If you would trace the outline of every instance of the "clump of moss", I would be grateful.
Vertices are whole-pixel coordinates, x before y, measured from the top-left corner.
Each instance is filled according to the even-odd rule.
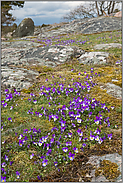
[[[46,73],[41,73],[38,77],[42,76],[46,76]]]
[[[117,81],[112,81],[112,83],[116,85],[121,87],[122,89],[122,75],[119,75],[115,78],[119,80]]]
[[[121,101],[112,96],[107,93],[106,94],[106,90],[99,88],[101,87],[95,86],[96,87],[92,88],[91,93],[89,93],[91,97],[95,98],[97,100],[101,101],[103,103],[107,103],[115,107],[117,107],[121,106]]]
[[[32,92],[28,89],[22,89],[21,92],[29,94]]]
[[[103,160],[100,165],[102,165],[100,167],[96,169],[95,174],[96,177],[101,174],[103,174],[108,180],[112,180],[118,177],[121,173],[118,169],[118,165],[115,163],[113,163],[109,160]]]
[[[39,66],[32,66],[31,69],[33,69],[39,72],[40,73],[49,72],[54,70],[52,69],[54,68],[45,66],[41,66],[37,65]]]
[[[98,68],[98,67],[93,70],[98,73],[99,75],[100,73],[100,77],[97,77],[97,81],[99,82],[100,81],[104,83],[111,82],[113,78],[114,79],[120,80],[120,83],[122,83],[122,78],[121,69],[118,68],[114,66],[115,67],[110,66],[106,66],[104,67]]]

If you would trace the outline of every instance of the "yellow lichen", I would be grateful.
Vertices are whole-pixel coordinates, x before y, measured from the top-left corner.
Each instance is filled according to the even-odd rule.
[[[105,92],[107,91],[102,89],[98,86],[96,86],[93,88],[92,89],[89,94],[90,94],[90,96],[103,103],[108,103],[113,106],[117,106],[115,107],[120,106],[121,106],[121,101],[112,96]]]
[[[103,174],[108,180],[112,180],[118,177],[121,173],[118,169],[118,165],[115,163],[113,163],[109,160],[104,160],[101,162],[101,166],[100,167],[96,169],[95,174],[96,177],[101,174]]]
[[[21,92],[29,94],[31,91],[28,89],[22,89]]]
[[[100,74],[100,76],[96,77],[96,81],[99,83],[100,82],[106,83],[111,82],[121,87],[122,87],[122,77],[121,70],[114,66],[115,67],[109,66],[105,67],[103,67],[94,69],[94,73]],[[112,79],[115,79],[119,81],[112,81]]]

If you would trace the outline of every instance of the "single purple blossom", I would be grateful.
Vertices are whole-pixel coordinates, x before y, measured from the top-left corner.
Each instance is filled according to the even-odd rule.
[[[5,177],[1,176],[1,182],[6,182],[6,177],[4,176]]]
[[[10,161],[10,167],[13,163],[13,161]]]
[[[47,153],[46,152],[47,157],[50,153],[51,155],[52,149],[49,149]]]
[[[94,135],[90,135],[90,140],[94,140]]]
[[[10,117],[7,119],[12,122],[12,118]]]
[[[55,168],[58,164],[57,160],[55,163],[54,161],[54,163]]]
[[[45,158],[42,162],[42,166],[45,167],[48,163],[47,164],[48,160],[46,159]]]
[[[34,155],[33,152],[31,156],[30,154],[30,159],[32,159]]]
[[[72,154],[70,151],[68,156],[72,162],[73,158],[74,159],[75,154]]]
[[[61,149],[65,152],[69,151],[68,150],[68,149],[69,148],[65,147]]]
[[[7,165],[4,161],[2,164],[1,164],[3,168]]]
[[[38,175],[37,177],[40,181],[41,180],[41,176]]]
[[[78,153],[78,148],[74,147],[73,149],[75,153]]]
[[[6,154],[4,159],[7,161],[8,161],[8,155],[7,157]]]
[[[109,141],[112,137],[112,132],[111,134],[107,134],[107,135],[109,139]]]
[[[19,179],[20,174],[17,170],[16,173],[17,179]]]
[[[1,168],[1,171],[5,174],[6,174],[6,170],[5,172],[4,168]]]

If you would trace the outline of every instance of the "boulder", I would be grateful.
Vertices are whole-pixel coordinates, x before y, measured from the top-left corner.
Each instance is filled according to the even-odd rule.
[[[13,31],[12,36],[13,37],[20,37],[29,36],[33,36],[34,32],[34,23],[32,19],[30,18],[26,18],[24,19],[23,19],[21,23],[19,25],[16,30]]]

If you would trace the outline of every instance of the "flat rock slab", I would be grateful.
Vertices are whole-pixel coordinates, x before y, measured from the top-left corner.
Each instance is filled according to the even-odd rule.
[[[122,23],[121,18],[113,17],[109,17],[101,16],[103,17],[93,18],[88,20],[87,22],[83,23],[83,25],[79,28],[81,33],[84,34],[90,34],[100,32],[109,31],[118,30],[122,30],[122,26],[121,28]]]
[[[78,58],[79,57],[86,51],[81,50],[77,47],[73,46],[74,47],[68,46],[50,46],[40,47],[40,45],[41,44],[28,41],[16,41],[14,42],[2,42],[2,47],[1,68],[1,91],[2,91],[7,88],[11,89],[12,88],[14,87],[19,91],[24,88],[27,88],[31,86],[36,80],[36,76],[38,76],[40,72],[33,71],[30,69],[31,70],[27,70],[24,66],[30,67],[31,69],[31,66],[39,66],[37,65],[44,66],[54,67],[60,64],[70,60],[74,57]]]
[[[51,67],[56,66],[61,63],[63,63],[70,60],[71,58],[75,57],[77,58],[82,55],[86,51],[81,50],[77,47],[73,46],[50,46],[40,47],[40,43],[37,43],[25,41],[20,41],[16,42],[2,42],[2,66],[10,65],[13,64],[17,66],[17,65],[21,64],[26,65],[30,65],[32,61],[34,65],[38,64],[42,65],[51,66]]]
[[[102,64],[106,63],[107,59],[107,58],[109,55],[109,53],[103,52],[86,52],[86,53],[80,56],[78,60],[79,60],[79,63],[88,64]]]
[[[45,27],[41,28],[41,30],[37,28],[36,31],[36,35],[38,35],[38,39],[40,38],[56,36],[64,34],[69,34],[76,32],[74,33],[90,34],[102,32],[109,31],[118,30],[122,30],[122,19],[117,17],[108,17],[102,16],[100,17],[94,18],[90,18],[78,19],[71,22],[67,24],[62,25],[58,27],[59,26],[55,26],[51,28],[51,26],[47,27]]]
[[[113,47],[114,48],[122,48],[122,44],[116,43],[111,43],[109,44],[98,44],[94,46],[94,49],[100,49],[98,50],[103,49],[108,49]]]
[[[8,42],[10,41],[6,42],[1,42],[1,48],[3,52],[5,50],[3,49],[13,48],[22,49],[20,48],[28,49],[32,47],[33,49],[33,47],[37,47],[41,45],[40,43],[36,43],[31,41],[24,41],[26,40],[22,41],[24,40],[21,41],[17,39],[17,41]]]

